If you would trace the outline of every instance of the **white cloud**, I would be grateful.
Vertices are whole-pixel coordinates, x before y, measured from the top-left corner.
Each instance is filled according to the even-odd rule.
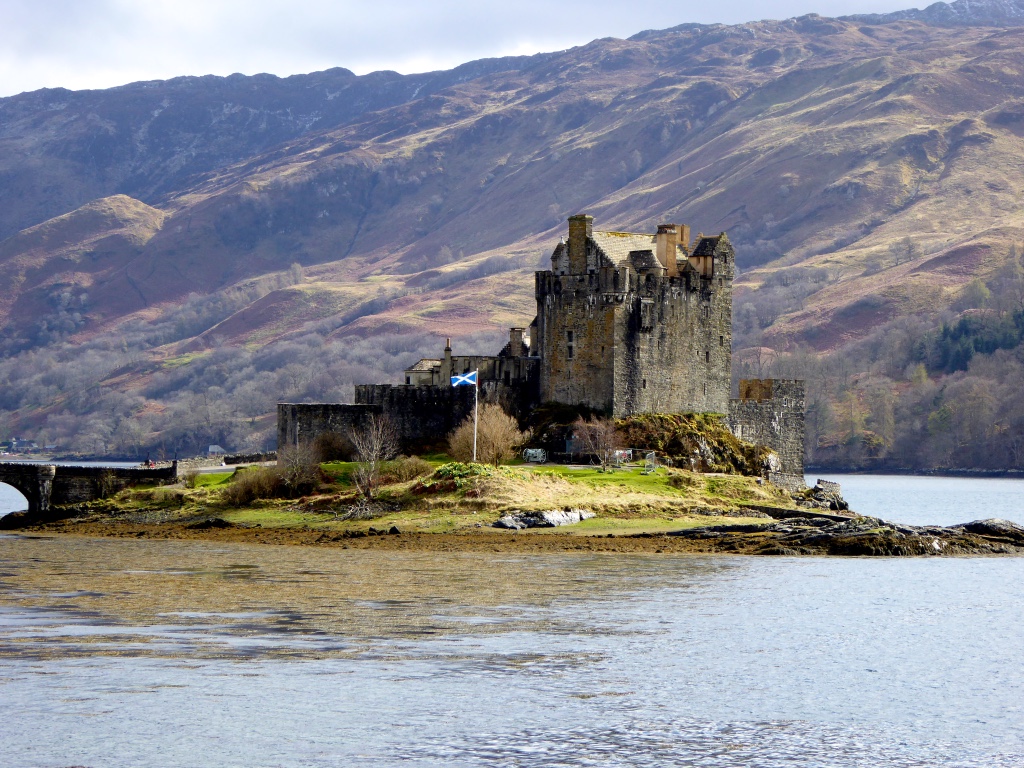
[[[418,0],[291,0],[161,0],[4,0],[4,45],[0,53],[0,96],[43,87],[102,88],[134,81],[188,75],[268,72],[285,75],[343,66],[361,74],[378,68],[409,72],[446,68],[478,58],[562,49],[607,36],[626,37],[645,29],[664,28],[687,22],[734,23],[765,17],[784,18],[814,11],[826,15],[895,10],[907,5],[896,0],[771,0],[711,4],[685,0],[673,3],[662,0],[588,0],[496,2],[492,0]]]

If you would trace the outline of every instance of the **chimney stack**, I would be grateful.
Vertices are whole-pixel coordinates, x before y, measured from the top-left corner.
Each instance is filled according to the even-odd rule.
[[[676,257],[677,251],[676,247],[679,241],[677,224],[659,224],[655,238],[656,242],[656,258],[665,269],[668,277],[676,277],[678,273],[677,261]]]
[[[690,238],[691,229],[689,225],[682,224],[678,225],[677,224],[678,234],[677,242],[682,246],[684,251],[688,255],[691,249]]]
[[[569,226],[569,274],[585,274],[587,270],[586,240],[592,236],[592,229],[593,217],[585,214],[570,216],[568,220]]]
[[[509,355],[512,357],[521,357],[525,356],[526,352],[524,341],[524,328],[520,328],[512,327],[509,332]]]

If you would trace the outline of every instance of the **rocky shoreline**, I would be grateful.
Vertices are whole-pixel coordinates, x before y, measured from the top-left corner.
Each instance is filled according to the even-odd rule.
[[[761,555],[906,556],[968,555],[1024,555],[1024,527],[1006,520],[996,519],[981,520],[954,526],[907,526],[869,517],[854,517],[846,520],[822,516],[815,517],[789,518],[765,524],[710,526],[673,532],[668,535],[691,541],[718,542],[726,549]]]
[[[42,524],[6,525],[10,532],[28,536],[63,534],[97,537],[206,540],[275,545],[334,546],[343,548],[436,551],[561,552],[585,551],[598,552],[761,555],[766,556],[1000,556],[1024,554],[1024,526],[998,519],[981,520],[955,526],[906,526],[866,517],[808,516],[688,528],[660,533],[632,533],[593,535],[566,530],[469,528],[445,533],[404,533],[396,527],[329,530],[311,527],[268,527],[235,524],[217,517],[171,523],[135,523],[116,521],[70,519]]]

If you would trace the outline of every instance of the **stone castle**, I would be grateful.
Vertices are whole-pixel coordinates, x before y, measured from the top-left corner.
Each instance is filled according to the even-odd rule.
[[[495,356],[453,356],[450,339],[441,358],[424,358],[406,371],[403,385],[356,385],[355,404],[280,404],[278,411],[278,446],[296,445],[329,430],[345,434],[373,413],[387,413],[406,442],[444,437],[472,411],[473,389],[449,386],[451,375],[479,370],[480,398],[493,399],[523,414],[543,402],[585,406],[617,418],[645,412],[711,412],[724,414],[736,436],[774,448],[780,463],[772,469],[777,483],[803,485],[804,382],[791,380],[741,381],[739,399],[730,399],[732,283],[735,273],[735,254],[726,234],[691,237],[688,225],[662,224],[654,235],[594,230],[592,216],[570,216],[567,238],[554,247],[550,269],[535,273],[536,316],[529,327],[510,328],[508,344]]]

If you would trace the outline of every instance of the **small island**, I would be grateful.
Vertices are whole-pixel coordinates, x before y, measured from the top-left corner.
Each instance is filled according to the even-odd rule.
[[[9,471],[10,482],[26,487],[30,511],[2,518],[1,527],[113,536],[186,538],[404,549],[557,550],[883,556],[1021,553],[1024,549],[1024,527],[992,519],[950,527],[900,525],[851,513],[836,484],[820,481],[810,489],[804,482],[804,381],[776,379],[740,380],[738,398],[732,398],[731,317],[735,254],[726,234],[691,237],[688,225],[662,223],[654,234],[593,230],[592,216],[575,215],[551,257],[551,269],[535,273],[537,315],[528,327],[511,327],[508,342],[495,356],[454,355],[449,338],[441,358],[424,358],[405,371],[405,383],[356,385],[354,403],[281,403],[278,408],[276,456],[233,457],[234,469],[183,462],[140,470],[72,470],[45,466]],[[30,483],[17,473],[34,473]]]
[[[330,462],[315,466],[255,465],[205,471],[187,470],[178,484],[127,488],[107,498],[56,508],[59,519],[37,520],[23,512],[0,518],[4,528],[28,534],[53,533],[126,538],[187,539],[368,549],[443,551],[679,553],[706,554],[886,556],[1012,555],[1024,553],[1024,527],[994,519],[947,527],[908,527],[849,512],[834,484],[821,482],[800,492],[790,492],[752,476],[721,472],[704,473],[643,463],[615,467],[521,464],[502,466],[447,461],[441,456],[404,457],[382,463],[372,500],[359,489],[358,462]],[[289,483],[306,492],[290,499]]]

